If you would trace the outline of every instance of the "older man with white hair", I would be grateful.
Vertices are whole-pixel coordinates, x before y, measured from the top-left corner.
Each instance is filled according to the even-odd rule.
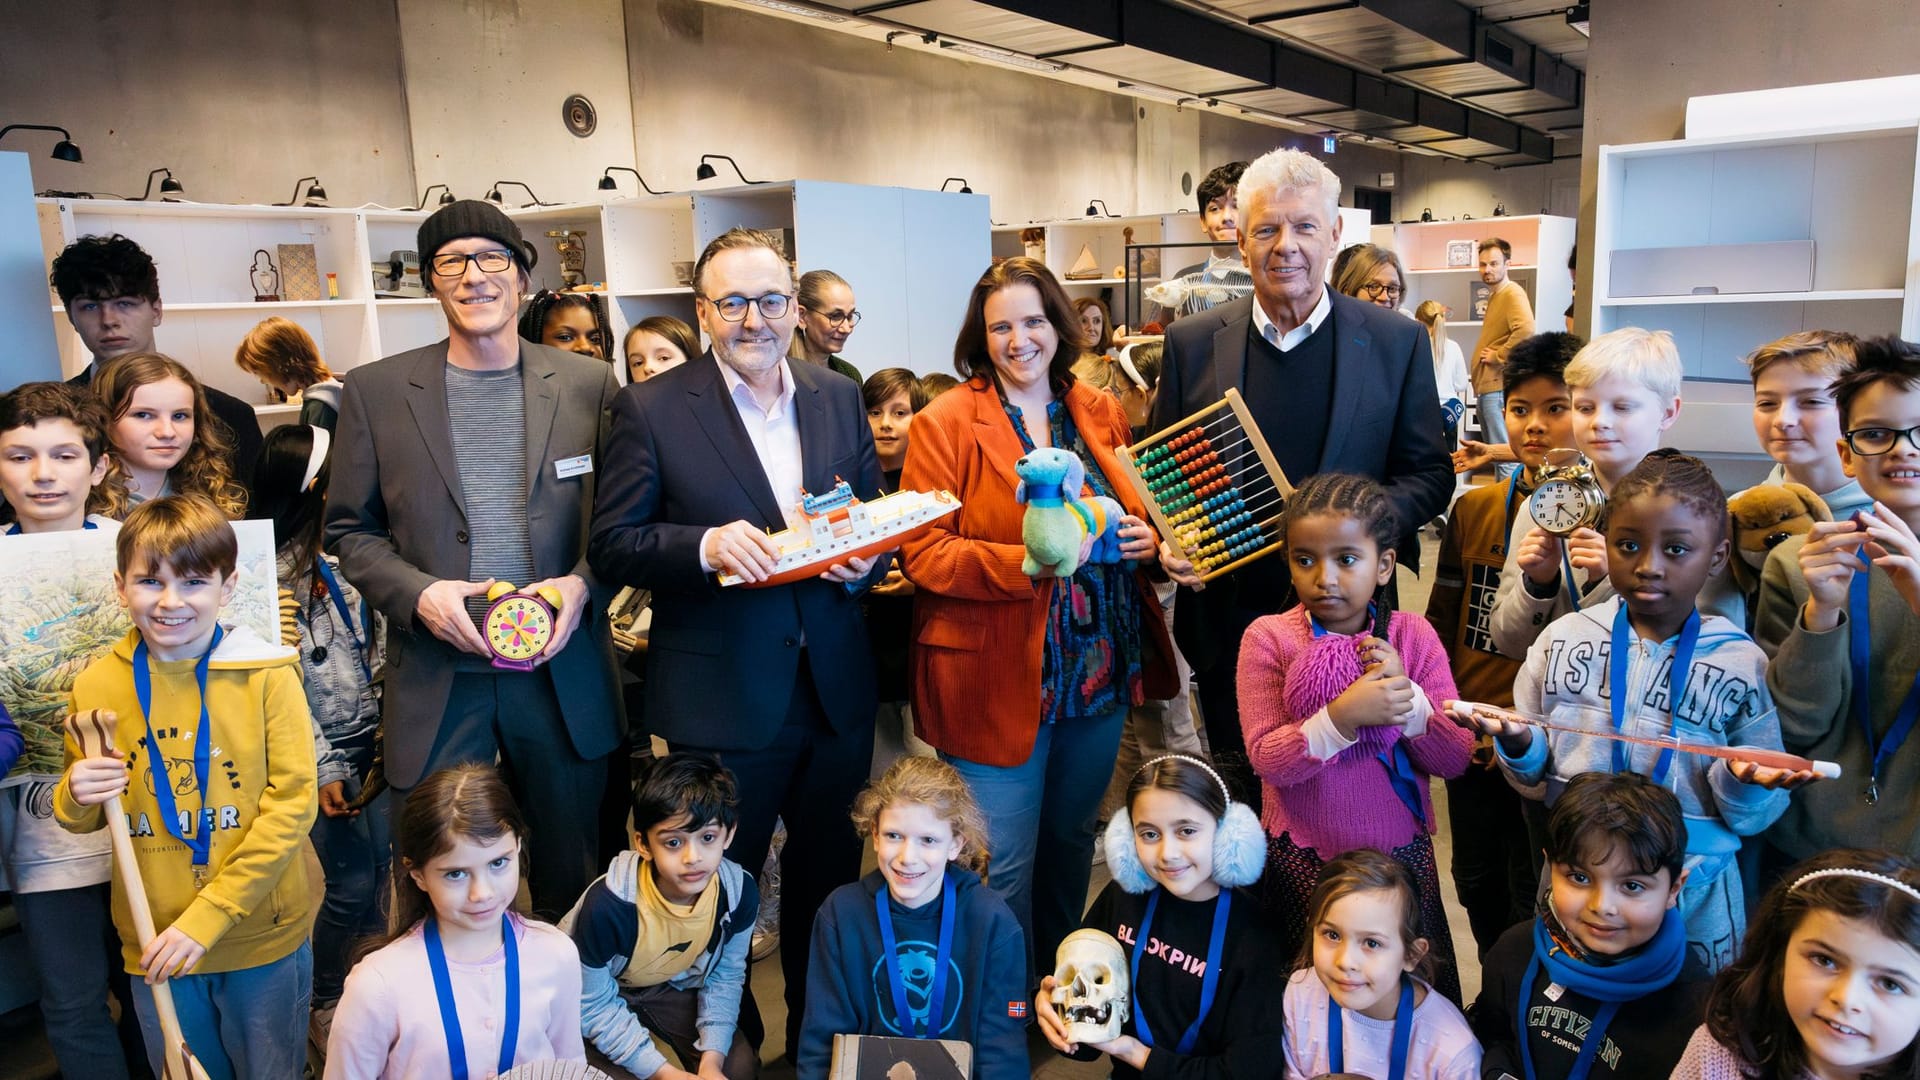
[[[1432,391],[1431,344],[1422,326],[1400,314],[1334,292],[1325,283],[1329,264],[1339,245],[1339,178],[1308,153],[1281,148],[1254,160],[1238,181],[1239,247],[1254,278],[1254,295],[1177,321],[1169,331],[1151,428],[1157,430],[1220,400],[1230,386],[1239,390],[1291,483],[1331,471],[1365,474],[1384,484],[1402,528],[1401,561],[1418,571],[1417,528],[1443,510],[1454,483],[1444,443],[1444,420]],[[1252,619],[1283,610],[1295,601],[1285,558],[1261,559],[1202,588],[1191,564],[1162,547],[1164,569],[1184,587],[1176,603],[1176,639],[1196,673],[1210,746],[1237,798],[1258,806],[1260,794],[1242,741],[1235,685],[1239,641]]]

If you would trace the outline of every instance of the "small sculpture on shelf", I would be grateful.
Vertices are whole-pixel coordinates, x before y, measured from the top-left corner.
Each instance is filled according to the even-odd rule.
[[[579,230],[547,230],[546,236],[554,240],[560,259],[560,266],[563,288],[571,288],[585,283],[586,232]]]
[[[271,256],[265,249],[256,249],[250,271],[250,276],[255,302],[275,302],[280,300],[279,290],[280,276]]]

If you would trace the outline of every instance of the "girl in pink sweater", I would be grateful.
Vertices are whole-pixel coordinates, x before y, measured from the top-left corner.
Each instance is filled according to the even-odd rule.
[[[1292,584],[1300,603],[1281,614],[1258,619],[1248,628],[1241,647],[1237,678],[1242,728],[1250,759],[1263,784],[1262,820],[1271,839],[1261,899],[1287,947],[1297,952],[1307,937],[1307,903],[1325,862],[1354,848],[1375,847],[1409,866],[1419,887],[1422,924],[1439,966],[1433,985],[1457,1005],[1460,994],[1431,841],[1434,817],[1427,780],[1460,776],[1468,764],[1473,735],[1444,717],[1439,705],[1457,694],[1443,647],[1432,627],[1419,615],[1393,611],[1388,601],[1401,526],[1379,483],[1349,473],[1309,477],[1288,501],[1285,529]]]
[[[520,883],[519,858],[527,827],[501,776],[490,766],[467,764],[433,773],[410,792],[395,831],[394,891],[388,944],[359,961],[347,978],[327,1044],[324,1080],[429,1077],[493,1077],[522,1064],[558,1060],[583,1061],[580,959],[571,938],[551,925],[520,917],[509,909]]]

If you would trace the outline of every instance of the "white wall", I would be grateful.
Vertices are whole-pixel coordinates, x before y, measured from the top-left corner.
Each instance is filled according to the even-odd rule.
[[[1498,169],[1446,159],[1411,154],[1403,156],[1403,166],[1395,194],[1394,215],[1397,220],[1416,220],[1424,208],[1431,208],[1436,219],[1445,220],[1470,214],[1476,219],[1491,217],[1495,202],[1504,202],[1508,215],[1551,213],[1572,217],[1578,214],[1579,159],[1568,159],[1548,164]],[[1554,205],[1557,193],[1561,205]]]
[[[407,0],[399,5],[399,31],[404,44],[404,83],[415,167],[421,186],[446,182],[461,198],[482,198],[495,180],[510,179],[526,183],[547,203],[594,200],[602,171],[609,165],[633,166],[633,109],[629,94],[622,0],[569,0],[563,14],[550,4],[503,0]],[[598,114],[594,134],[577,138],[563,125],[562,102],[576,92],[589,98]],[[502,193],[509,206],[531,201],[523,188],[507,187]],[[616,174],[625,195],[638,194],[630,175]]]
[[[80,166],[48,158],[55,135],[16,131],[0,147],[31,151],[34,189],[103,191],[138,197],[150,168],[169,167],[194,199],[240,204],[287,201],[298,177],[319,174],[335,206],[372,200],[402,206],[415,196],[400,68],[401,36],[394,0],[331,0],[323,4],[260,3],[249,0],[187,0],[153,5],[116,0],[65,0],[56,4],[9,0],[0,9],[0,123],[45,123],[67,127],[86,158]]]

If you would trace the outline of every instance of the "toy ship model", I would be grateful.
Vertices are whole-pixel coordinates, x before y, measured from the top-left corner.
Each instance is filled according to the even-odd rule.
[[[849,483],[837,477],[834,489],[816,496],[803,491],[792,526],[770,536],[780,551],[774,572],[766,581],[752,582],[723,571],[718,578],[722,586],[764,587],[784,584],[812,577],[853,557],[868,557],[891,550],[962,505],[951,492],[899,491],[867,502],[856,498]]]

